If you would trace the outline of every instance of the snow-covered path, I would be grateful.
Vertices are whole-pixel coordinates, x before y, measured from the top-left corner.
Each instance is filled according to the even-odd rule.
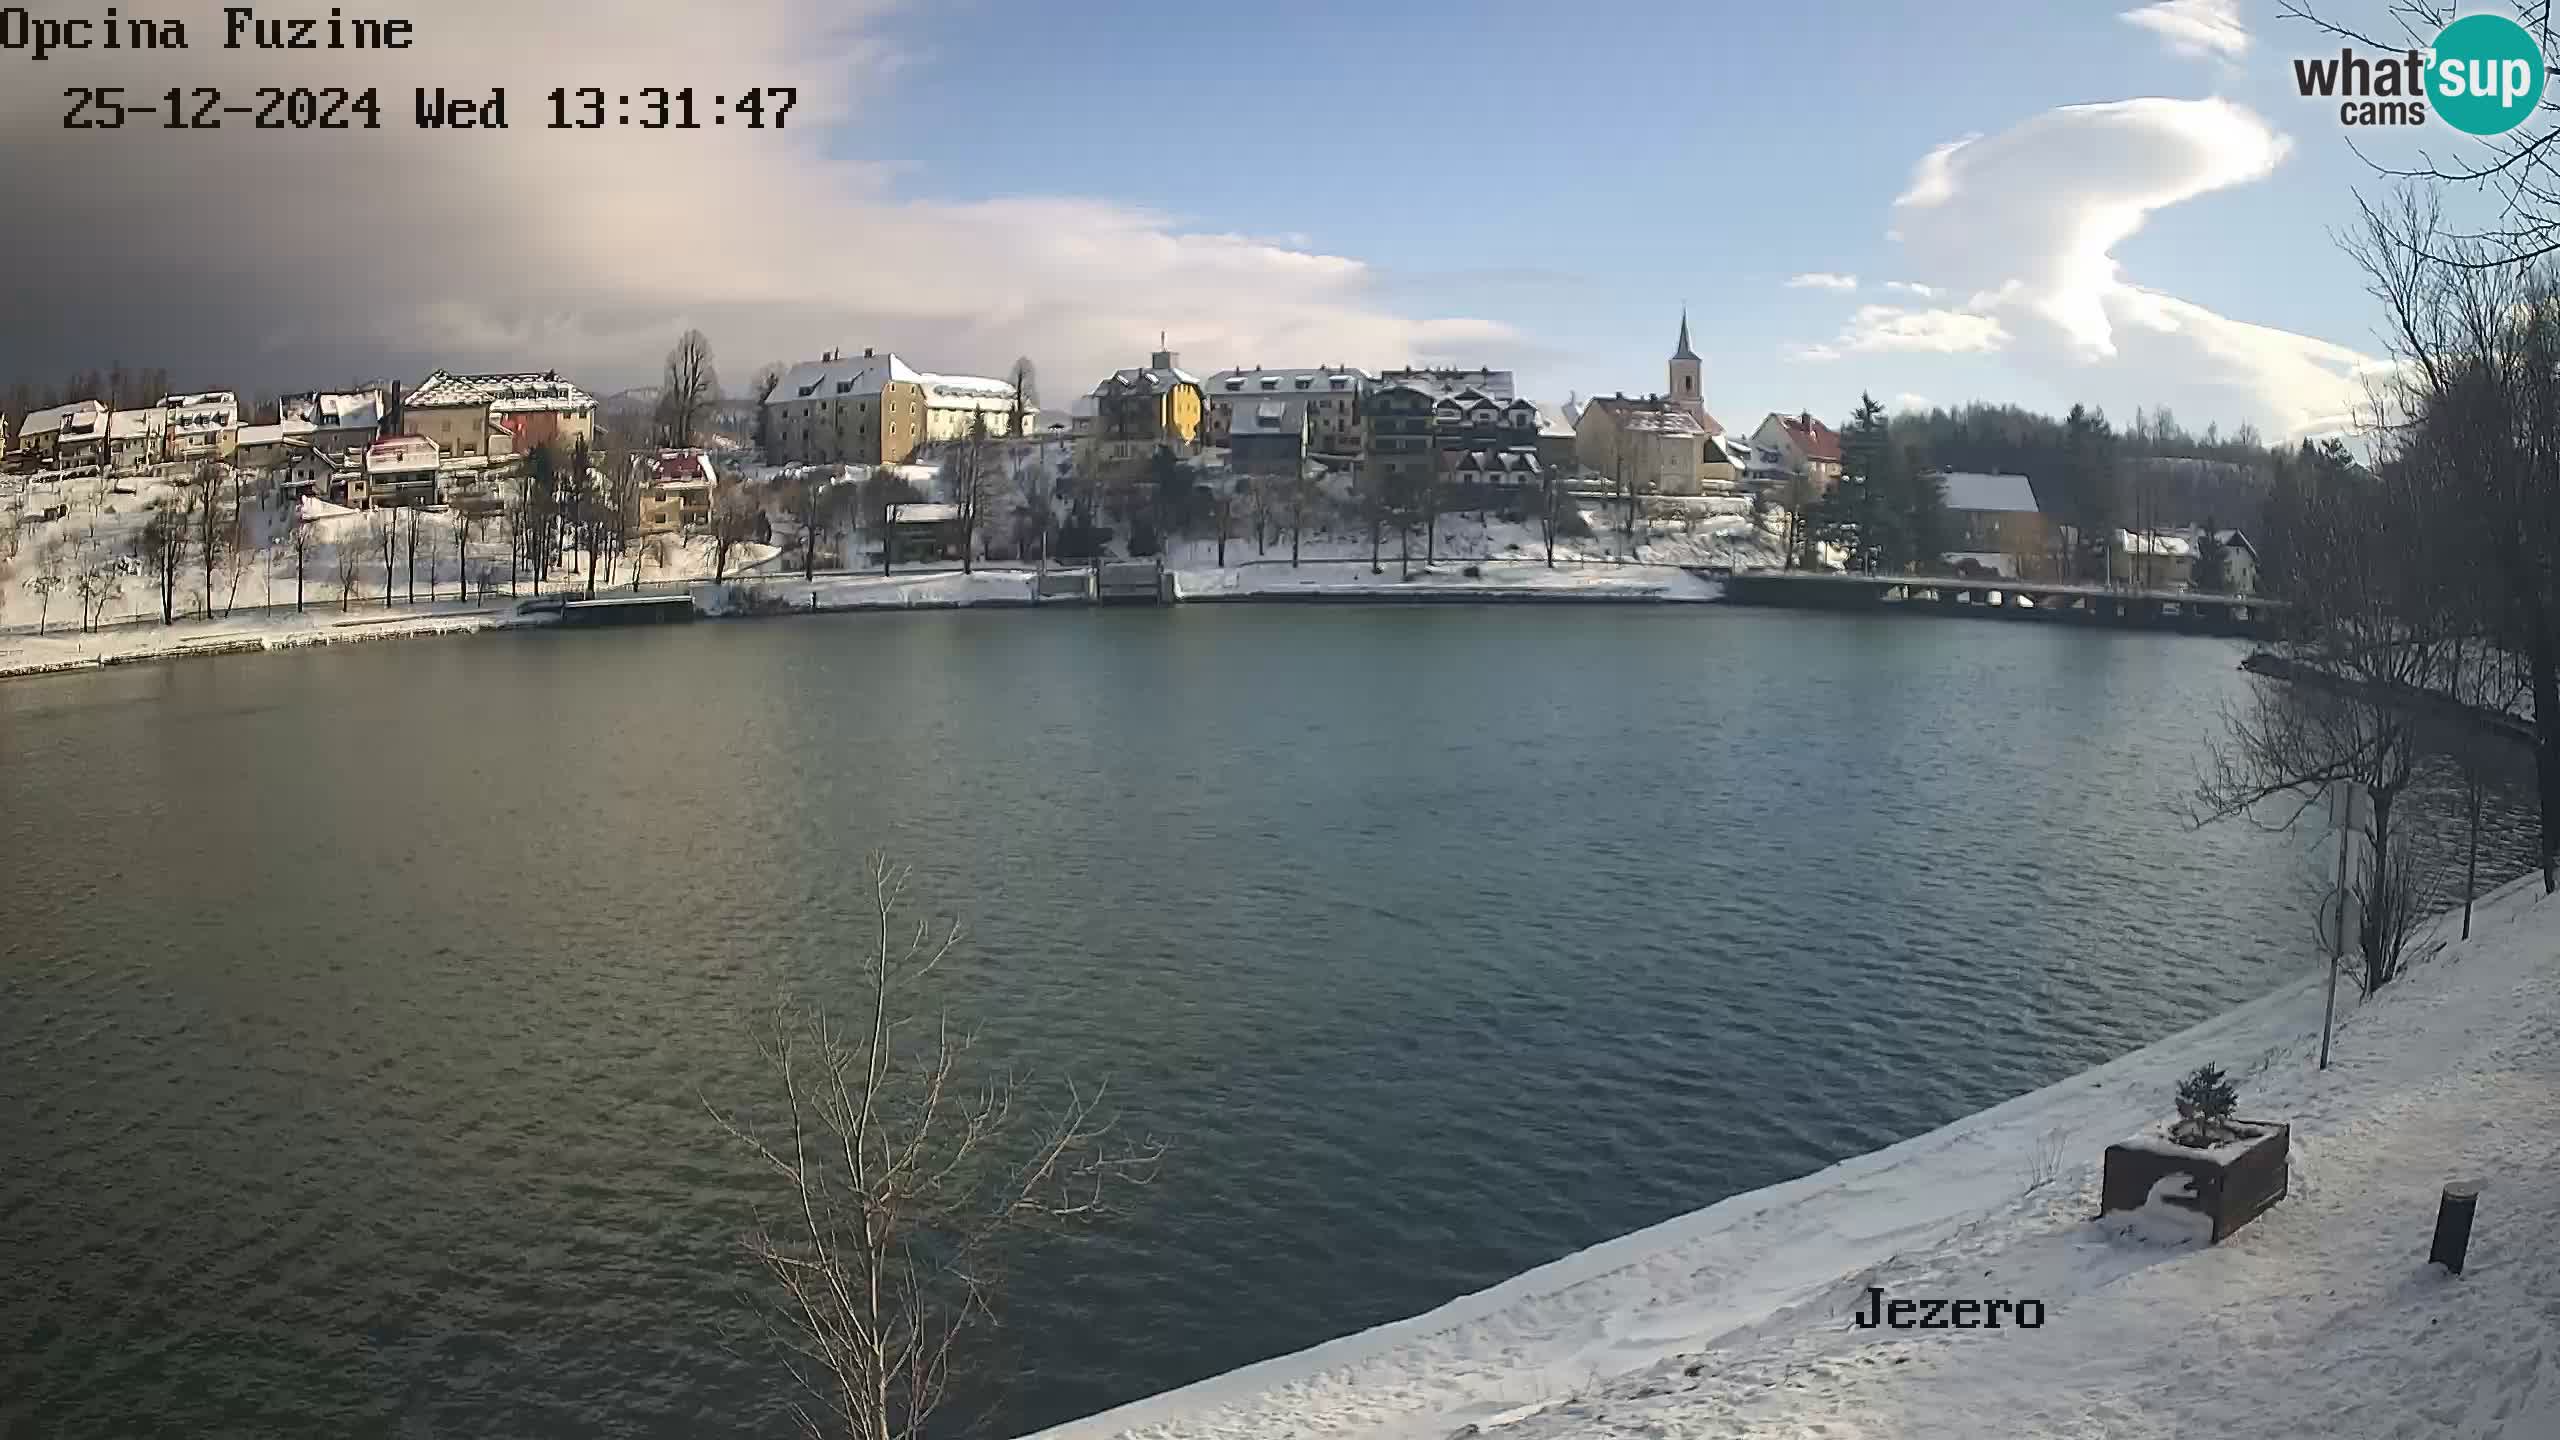
[[[2198,1433],[2560,1438],[2560,905],[2528,878],[2484,904],[2475,935],[2346,1017],[2332,1070],[2314,1069],[2321,996],[2316,976],[2167,1041],[1929,1134],[1583,1252],[1436,1311],[1057,1428],[1056,1437],[1356,1435],[1442,1437],[1469,1425],[1515,1440],[1589,1436],[1933,1437],[1976,1434],[2130,1438]],[[2182,1246],[2093,1220],[2101,1149],[2164,1111],[2177,1074],[2209,1060],[2235,1072],[2246,1112],[2296,1124],[2291,1197],[2218,1248]],[[1855,1329],[1849,1318],[1872,1284],[1892,1295],[2040,1299],[2048,1316],[2038,1330],[1902,1333]],[[2424,1265],[2438,1189],[2464,1177],[2486,1181],[2469,1275],[2451,1280]]]

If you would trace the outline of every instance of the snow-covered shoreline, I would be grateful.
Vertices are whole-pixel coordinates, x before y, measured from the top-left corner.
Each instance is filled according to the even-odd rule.
[[[184,617],[174,626],[128,621],[85,634],[72,624],[55,625],[46,635],[0,632],[0,680],[150,661],[268,651],[313,645],[517,628],[554,623],[550,614],[520,612],[515,601],[494,598],[377,610],[368,605],[314,604],[302,612],[269,607],[211,621]],[[1442,565],[1409,580],[1351,573],[1347,564],[1330,563],[1298,570],[1283,566],[1175,570],[1177,593],[1185,603],[1473,604],[1478,603],[1712,603],[1721,597],[1716,583],[1676,566],[1486,567],[1480,579]],[[774,615],[988,608],[1017,609],[1086,603],[1037,599],[1034,569],[983,566],[974,571],[824,574],[806,582],[794,575],[750,573],[727,583],[697,582],[689,587],[702,614],[715,618],[752,618],[726,591],[762,590]]]
[[[2504,1429],[2515,1415],[2560,1415],[2560,1348],[2550,1314],[2492,1337],[2465,1329],[2483,1372],[2435,1380],[2447,1356],[2388,1352],[2354,1376],[2319,1373],[2342,1330],[2370,1322],[2381,1337],[2437,1321],[2394,1313],[2414,1285],[2428,1304],[2499,1304],[2560,1286],[2550,1238],[2560,1205],[2549,1198],[2560,1106],[2552,1087],[2481,1087],[2479,1117],[2461,1112],[2469,1066],[2560,1074],[2560,909],[2528,875],[2481,902],[2475,941],[2458,943],[2458,913],[2436,922],[2445,950],[2366,1006],[2348,1000],[2333,1070],[2313,1069],[2323,997],[2319,970],[2173,1037],[1909,1140],[1595,1246],[1426,1312],[1042,1431],[1042,1440],[1114,1437],[1447,1436],[1474,1428],[1519,1436],[1643,1435],[1928,1436],[1972,1432],[1964,1417],[1998,1415],[2012,1434],[2184,1434],[2216,1405],[2246,1410],[2252,1396],[2219,1377],[2181,1400],[2176,1375],[2214,1344],[2176,1327],[2183,1304],[2251,1347],[2268,1404],[2299,1386],[2326,1387],[2343,1407],[2430,1386],[2499,1423],[2451,1433],[2551,1437],[2560,1429]],[[2167,1251],[2093,1221],[2099,1154],[2165,1112],[2177,1075],[2208,1060],[2234,1072],[2247,1110],[2296,1124],[2296,1196],[2212,1251]],[[2034,1295],[2057,1317],[2044,1334],[2006,1344],[1855,1330],[1846,1321],[1870,1283],[1908,1294]],[[2499,1253],[2444,1299],[2442,1277],[2419,1273],[2433,1193],[2453,1165],[2499,1174]],[[2422,1100],[2452,1154],[2400,1166],[2371,1154],[2430,1149],[2394,1122]],[[2103,1367],[2125,1388],[2082,1403],[2080,1378]],[[2247,1433],[2351,1433],[2289,1422],[2273,1410]],[[2245,1282],[2267,1287],[2267,1299],[2231,1292]]]

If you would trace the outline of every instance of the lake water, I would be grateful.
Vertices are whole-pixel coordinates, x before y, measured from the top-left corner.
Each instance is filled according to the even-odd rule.
[[[2181,1028],[2307,970],[2316,840],[2186,824],[2180,809],[2221,706],[2245,693],[2231,644],[2176,636],[1726,610],[1198,608],[1171,612],[917,615],[389,643],[9,682],[0,697],[0,1435],[786,1435],[786,1379],[746,1320],[738,1232],[767,1188],[700,1108],[769,1094],[739,1017],[789,983],[831,994],[858,939],[864,852],[887,846],[972,934],[950,995],[1003,1053],[1039,1070],[1109,1080],[1127,1126],[1173,1144],[1163,1176],[1118,1224],[1023,1271],[1009,1329],[1021,1376],[993,1401],[999,1431],[1058,1420],[1428,1307],[1579,1247],[1923,1130]]]

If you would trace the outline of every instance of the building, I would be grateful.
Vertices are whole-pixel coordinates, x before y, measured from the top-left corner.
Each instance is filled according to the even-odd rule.
[[[2193,538],[2185,533],[2157,531],[2131,532],[2116,529],[2108,539],[2108,583],[2140,590],[2177,590],[2189,586],[2196,551]]]
[[[2014,578],[2047,579],[2056,567],[2053,532],[2039,509],[2031,480],[2023,475],[1948,471],[1936,472],[1943,486],[1949,541],[1948,558],[1962,568],[1969,561],[1974,568]]]
[[[596,401],[577,386],[560,379],[556,372],[458,375],[438,369],[397,402],[402,434],[432,441],[443,454],[461,457],[521,455],[547,444],[565,449],[582,441],[593,444]]]
[[[385,394],[380,388],[341,393],[318,392],[285,396],[279,407],[280,422],[292,433],[326,456],[357,455],[370,447],[380,436],[387,410]]]
[[[1310,369],[1240,369],[1217,372],[1204,385],[1203,444],[1227,447],[1239,429],[1239,416],[1252,422],[1242,429],[1268,431],[1266,405],[1275,401],[1302,400],[1305,420],[1304,448],[1320,454],[1350,456],[1358,453],[1362,438],[1359,396],[1371,377],[1356,369],[1329,366]]]
[[[1099,383],[1088,396],[1090,403],[1071,412],[1083,429],[1079,435],[1108,445],[1187,448],[1200,441],[1207,409],[1203,382],[1180,368],[1178,355],[1166,348],[1152,353],[1148,366],[1121,370]]]
[[[957,558],[964,540],[959,505],[945,502],[910,502],[888,505],[885,514],[890,534],[891,563]]]
[[[361,473],[349,481],[347,503],[361,508],[418,506],[436,503],[442,459],[441,451],[433,440],[417,435],[397,435],[379,441],[367,449]]]
[[[30,412],[20,427],[16,453],[45,461],[73,459],[85,451],[95,449],[107,423],[107,408],[101,401],[87,400]]]
[[[157,466],[167,458],[166,409],[155,406],[136,410],[119,410],[110,415],[108,441],[109,464],[118,469],[136,469]]]
[[[1468,491],[1484,485],[1507,491],[1535,483],[1545,472],[1539,461],[1541,417],[1537,405],[1516,395],[1511,371],[1408,368],[1384,371],[1372,382],[1361,406],[1364,422],[1363,479],[1385,494],[1414,493],[1408,488],[1435,476]],[[1465,493],[1451,499],[1463,505]]]
[[[183,464],[228,460],[236,453],[239,424],[237,399],[232,392],[210,392],[168,397],[162,401],[168,461]]]
[[[1722,427],[1707,413],[1703,397],[1701,360],[1691,349],[1687,316],[1684,306],[1675,349],[1669,360],[1667,397],[1697,418],[1710,436],[1722,434]]]
[[[866,349],[856,358],[837,350],[791,369],[766,400],[768,460],[780,464],[905,464],[924,446],[964,438],[981,426],[989,437],[1012,436],[1019,406],[1016,388],[1002,379],[920,372],[895,355]],[[1035,414],[1020,412],[1025,429],[1037,423]]]
[[[1542,472],[1569,476],[1579,468],[1579,454],[1577,428],[1578,412],[1561,406],[1540,403],[1537,407],[1539,419],[1536,443],[1538,457]]]
[[[1631,482],[1638,492],[1695,496],[1709,489],[1728,491],[1735,487],[1736,471],[1717,440],[1720,429],[1693,407],[1666,396],[1628,397],[1595,397],[1584,404],[1577,427],[1577,453],[1585,464],[1604,477]]]
[[[306,444],[288,441],[286,458],[275,469],[278,487],[282,494],[299,499],[306,496],[326,501],[340,501],[362,486],[364,473],[360,464],[349,465]]]
[[[2253,544],[2243,532],[2236,530],[2216,532],[2224,550],[2224,593],[2251,596],[2258,594],[2258,555]]]
[[[1211,415],[1221,417],[1213,426],[1213,444],[1225,445],[1229,452],[1229,467],[1238,474],[1283,477],[1297,477],[1312,446],[1312,397],[1290,395],[1247,399],[1223,407],[1212,399]]]
[[[708,528],[716,498],[717,472],[708,456],[697,450],[669,451],[635,462],[643,468],[637,495],[638,527],[641,534],[684,533]]]
[[[1784,476],[1803,475],[1812,481],[1817,490],[1826,493],[1835,487],[1842,476],[1842,453],[1839,433],[1807,413],[1791,416],[1769,414],[1752,437],[1753,443],[1774,453]]]

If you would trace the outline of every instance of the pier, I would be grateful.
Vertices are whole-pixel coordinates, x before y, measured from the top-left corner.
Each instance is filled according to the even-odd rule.
[[[1745,571],[1724,578],[1726,602],[1735,604],[1934,615],[2253,637],[2271,634],[2285,605],[2258,597],[2186,591],[2148,591],[2066,582],[2028,581],[1996,576],[1850,575],[1788,571]]]

